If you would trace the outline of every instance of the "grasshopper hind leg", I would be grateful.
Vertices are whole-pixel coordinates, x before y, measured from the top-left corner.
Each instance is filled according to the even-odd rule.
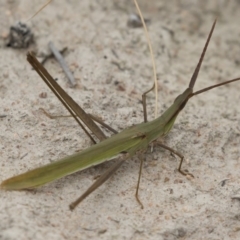
[[[184,156],[179,152],[162,143],[158,141],[156,141],[156,144],[161,147],[167,150],[176,155],[180,158],[180,162],[179,165],[178,170],[182,175],[186,176],[190,176],[194,178],[194,175],[186,171],[183,171],[182,169],[182,165],[184,158]]]

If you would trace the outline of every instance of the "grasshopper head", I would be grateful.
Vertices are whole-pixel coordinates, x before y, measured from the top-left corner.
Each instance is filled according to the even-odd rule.
[[[174,100],[174,104],[178,105],[179,111],[181,111],[185,106],[191,96],[192,96],[193,90],[192,88],[188,88]]]

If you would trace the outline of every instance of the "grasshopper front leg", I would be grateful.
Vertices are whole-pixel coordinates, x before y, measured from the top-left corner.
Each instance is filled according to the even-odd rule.
[[[182,170],[181,167],[182,169],[182,165],[184,158],[184,156],[179,152],[168,146],[164,144],[159,141],[156,141],[156,144],[161,147],[167,150],[176,155],[180,158],[180,162],[178,167],[178,171],[183,175],[185,176],[189,176],[189,175],[194,178],[194,175],[188,172]]]

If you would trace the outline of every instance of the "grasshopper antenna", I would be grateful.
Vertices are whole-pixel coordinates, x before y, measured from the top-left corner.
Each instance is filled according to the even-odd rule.
[[[199,71],[201,67],[202,62],[206,51],[210,40],[214,29],[216,24],[217,19],[216,18],[213,24],[207,40],[200,58],[196,68],[192,76],[189,86],[189,88],[193,88],[195,84],[196,80],[198,76]],[[217,84],[204,88],[191,94],[189,98],[191,97],[202,93],[217,87],[228,84],[233,82],[238,81],[240,80],[240,78],[236,78]]]
[[[204,58],[208,45],[212,35],[214,29],[216,24],[217,19],[216,18],[212,26],[211,30],[209,34],[203,50],[198,63],[192,76],[191,80],[189,84],[189,88],[193,89],[194,86],[197,78],[198,76],[199,71],[201,67],[202,62]]]
[[[200,94],[214,88],[224,85],[237,81],[239,81],[240,79],[240,78],[236,78],[231,80],[225,81],[224,82],[214,85],[210,86],[206,88],[200,90],[193,93],[192,93],[190,97]]]

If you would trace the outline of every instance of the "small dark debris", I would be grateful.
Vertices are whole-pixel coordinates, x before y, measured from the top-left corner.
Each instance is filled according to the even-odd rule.
[[[240,214],[236,214],[234,217],[235,220],[240,221]]]
[[[142,24],[140,16],[136,14],[130,14],[128,18],[127,25],[129,27],[134,28],[138,28],[143,26],[143,24]],[[149,23],[151,21],[148,19],[144,19],[145,23]]]
[[[125,91],[127,89],[121,84],[119,84],[117,90],[121,91]]]
[[[169,182],[170,179],[167,177],[165,177],[164,182],[164,183]]]
[[[34,42],[34,36],[30,28],[25,24],[20,22],[20,21],[15,24],[15,25],[10,27],[10,32],[8,38],[9,41],[6,46],[8,47],[17,48],[28,48],[29,45]]]
[[[177,228],[169,231],[164,232],[164,236],[165,238],[163,239],[177,239],[182,238],[186,236],[187,232],[184,228],[180,227],[181,228]]]
[[[183,228],[178,228],[177,230],[176,228],[175,235],[177,238],[183,238],[186,234],[187,233],[185,229]]]
[[[45,92],[41,92],[39,95],[40,98],[47,98],[47,93]]]
[[[209,228],[208,231],[209,235],[210,234],[214,232],[214,228]]]
[[[225,179],[221,181],[220,184],[222,187],[225,186],[226,182],[230,179]]]
[[[103,230],[99,230],[98,233],[99,234],[103,234],[107,232],[107,229],[101,229]]]
[[[28,153],[25,153],[24,155],[19,158],[22,159],[28,155]]]
[[[231,199],[236,200],[240,200],[240,196],[239,195],[235,195],[231,197]]]
[[[115,86],[117,86],[117,90],[120,91],[125,91],[126,89],[125,85],[124,84],[117,80],[115,80],[114,83]]]

